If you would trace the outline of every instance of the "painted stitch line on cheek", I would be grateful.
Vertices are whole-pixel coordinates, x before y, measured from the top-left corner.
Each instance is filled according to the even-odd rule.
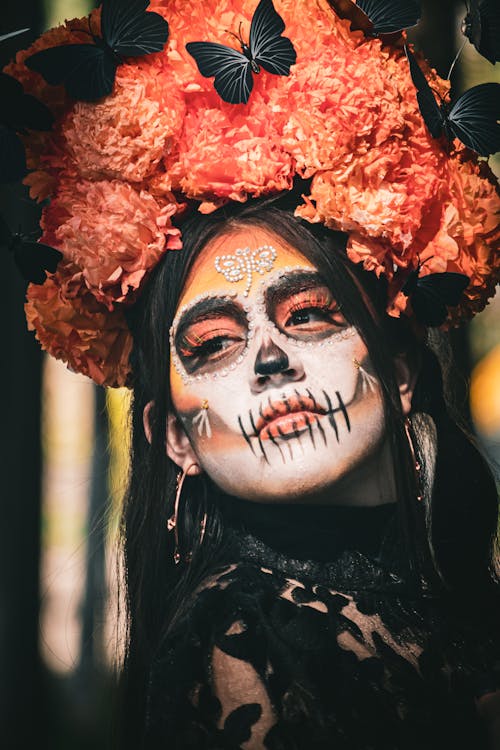
[[[245,440],[249,446],[253,454],[256,455],[251,440],[244,427],[242,421],[241,416],[238,416],[238,421],[240,429]]]
[[[266,453],[263,446],[262,441],[260,434],[257,430],[253,417],[252,411],[250,409],[249,412],[250,422],[255,435],[257,436],[259,447],[266,462],[269,463],[269,461]]]
[[[331,426],[336,435],[337,442],[339,442],[339,433],[337,424],[335,418],[335,414],[341,413],[344,417],[348,433],[351,429],[350,421],[346,407],[339,391],[335,391],[338,403],[338,407],[334,409],[330,398],[326,391],[322,391],[327,403],[329,420]]]
[[[342,399],[341,395],[339,391],[335,391],[338,400],[339,406],[339,408],[343,415],[346,423],[346,426],[349,433],[351,430],[350,420],[348,414],[347,409]]]
[[[308,435],[313,449],[317,450],[317,442],[315,436],[315,427],[327,447],[327,437],[321,421],[323,417],[328,417],[328,421],[335,435],[337,444],[341,439],[340,425],[334,415],[342,415],[347,431],[352,431],[348,410],[338,389],[334,393],[338,405],[334,407],[331,396],[323,389],[322,394],[325,404],[323,406],[309,389],[302,395],[296,388],[294,393],[287,397],[283,394],[281,399],[274,401],[268,395],[267,402],[261,403],[257,409],[258,417],[255,417],[251,408],[246,419],[238,416],[239,428],[245,440],[255,456],[254,440],[256,440],[262,455],[268,464],[270,462],[265,445],[266,441],[278,449],[283,463],[285,457],[280,443],[286,443],[290,459],[293,459],[293,444],[296,440],[304,454],[303,436]],[[246,428],[244,421],[248,424]]]

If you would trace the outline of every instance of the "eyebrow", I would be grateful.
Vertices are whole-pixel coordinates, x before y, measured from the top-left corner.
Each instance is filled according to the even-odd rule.
[[[201,319],[205,319],[208,317],[214,317],[222,313],[233,315],[238,320],[247,323],[245,314],[241,305],[234,300],[227,298],[227,295],[215,296],[200,300],[191,307],[184,311],[175,327],[175,339],[177,343],[180,336],[183,335],[186,329]]]
[[[326,282],[318,271],[309,271],[303,270],[289,273],[278,279],[278,281],[272,284],[266,289],[264,293],[266,304],[275,304],[288,296],[292,293],[317,286],[327,286]]]
[[[203,319],[225,313],[232,315],[247,326],[247,319],[242,305],[235,299],[228,299],[227,294],[221,293],[221,295],[213,296],[198,301],[182,313],[178,321],[174,325],[174,331],[176,344],[188,327]],[[283,275],[275,282],[271,283],[264,291],[264,296],[266,304],[276,303],[292,292],[297,292],[297,287],[305,289],[320,285],[325,287],[326,283],[319,272],[311,270],[298,270],[294,271],[283,271]]]

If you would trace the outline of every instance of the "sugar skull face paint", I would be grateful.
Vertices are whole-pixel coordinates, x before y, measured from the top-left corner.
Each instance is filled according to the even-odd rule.
[[[246,227],[227,235],[219,236],[203,249],[189,275],[170,334],[172,352],[171,385],[174,408],[200,465],[225,492],[246,499],[287,501],[308,496],[319,496],[345,481],[380,453],[384,440],[384,418],[379,384],[371,369],[367,348],[354,327],[348,324],[333,295],[310,260],[269,232],[258,227]],[[248,284],[248,274],[242,274],[240,279],[228,279],[219,271],[221,255],[232,256],[237,248],[253,250],[268,246],[274,249],[272,266]]]

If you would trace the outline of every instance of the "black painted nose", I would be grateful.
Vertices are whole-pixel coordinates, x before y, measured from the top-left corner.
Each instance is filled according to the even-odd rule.
[[[265,376],[276,374],[289,369],[289,360],[287,354],[271,340],[266,340],[260,348],[257,354],[254,367],[254,371],[256,375]]]

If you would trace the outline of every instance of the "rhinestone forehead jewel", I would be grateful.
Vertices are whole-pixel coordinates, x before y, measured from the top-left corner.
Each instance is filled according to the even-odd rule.
[[[274,262],[277,256],[277,252],[275,248],[269,245],[265,245],[259,247],[252,251],[249,247],[237,249],[234,254],[225,254],[215,257],[215,267],[218,272],[223,274],[224,278],[230,282],[238,282],[242,280],[246,277],[247,282],[243,296],[247,297],[251,287],[254,273],[263,274],[272,270]]]

